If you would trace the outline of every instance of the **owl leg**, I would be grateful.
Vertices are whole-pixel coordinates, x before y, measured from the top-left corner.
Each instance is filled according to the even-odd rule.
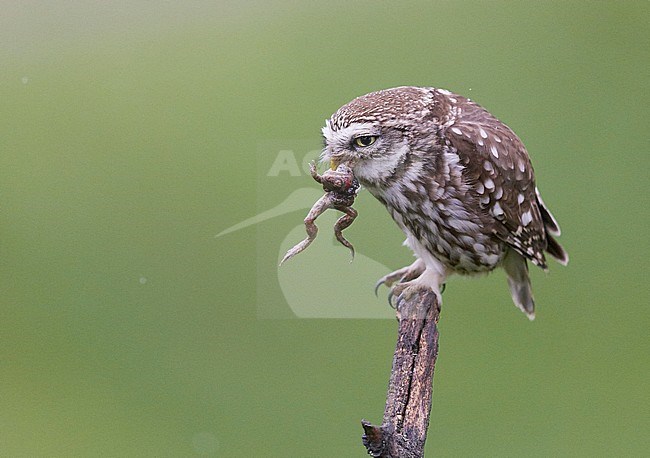
[[[427,267],[421,275],[414,279],[409,281],[396,284],[391,290],[389,297],[389,302],[399,311],[401,304],[420,292],[424,290],[427,291],[432,291],[436,294],[439,305],[443,303],[440,291],[445,279],[445,275],[438,270]]]
[[[377,296],[379,287],[383,285],[390,287],[397,282],[406,282],[414,279],[420,276],[425,271],[425,263],[419,258],[410,265],[397,270],[386,275],[380,278],[375,285],[375,293]]]

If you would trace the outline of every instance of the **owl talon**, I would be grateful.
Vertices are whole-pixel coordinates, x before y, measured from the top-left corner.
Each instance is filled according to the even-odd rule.
[[[396,310],[399,310],[401,303],[405,300],[404,295],[403,293],[398,294],[394,302],[393,299],[395,297],[395,293],[391,290],[388,295],[388,302],[390,307]]]
[[[393,294],[392,289],[387,296],[388,304],[389,306],[394,309],[396,308],[392,302]]]
[[[397,270],[386,275],[380,278],[375,285],[374,291],[376,296],[378,295],[378,289],[383,285],[390,287],[397,283],[404,283],[418,278],[425,270],[425,264],[419,259],[418,259],[410,265]]]
[[[400,312],[401,306],[407,299],[405,296],[404,292],[398,296],[397,299],[395,306],[395,309]]]
[[[419,278],[405,283],[401,283],[392,288],[389,294],[389,305],[396,310],[397,315],[400,320],[404,317],[412,319],[422,319],[425,317],[419,315],[421,310],[413,306],[414,303],[410,301],[419,294],[423,292],[433,292],[436,294],[438,303],[442,304],[440,292],[435,288],[426,283],[422,282]]]
[[[397,271],[393,272],[382,277],[376,282],[374,289],[375,295],[378,296],[378,292],[379,288],[383,285],[390,287],[396,282],[402,281],[400,280],[404,278],[404,276],[402,273],[406,268],[402,268]]]
[[[405,299],[404,292],[414,283],[410,282],[405,282],[403,283],[399,283],[391,288],[390,293],[389,291],[388,298],[389,304],[393,309],[399,310],[399,306]],[[395,301],[392,300],[396,297]]]

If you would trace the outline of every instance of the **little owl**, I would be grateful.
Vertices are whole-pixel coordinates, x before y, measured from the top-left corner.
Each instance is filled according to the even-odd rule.
[[[407,237],[405,244],[413,251],[417,259],[413,264],[383,277],[377,284],[394,285],[391,295],[403,298],[424,286],[438,293],[447,276],[453,273],[468,275],[485,273],[502,266],[506,273],[513,301],[530,319],[534,319],[534,302],[527,266],[527,260],[546,270],[545,252],[566,266],[569,256],[553,237],[560,234],[559,225],[545,205],[536,186],[532,165],[524,145],[511,129],[483,108],[469,99],[442,89],[413,87],[399,87],[371,93],[355,99],[335,112],[323,128],[325,146],[322,157],[334,166],[343,163],[350,167],[361,184],[384,205]]]

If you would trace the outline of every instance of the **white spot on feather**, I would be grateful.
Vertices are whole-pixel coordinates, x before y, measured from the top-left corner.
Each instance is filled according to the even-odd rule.
[[[528,212],[523,213],[521,217],[521,221],[523,226],[527,226],[532,220],[532,214],[530,210],[526,211]]]
[[[490,148],[490,150],[492,154],[495,158],[498,158],[499,156],[498,150],[497,150],[496,146],[492,145]]]
[[[456,127],[452,127],[451,130],[458,135],[462,135],[462,131],[458,128]]]
[[[517,164],[519,169],[522,173],[525,172],[525,163],[523,161],[519,160],[518,159]]]
[[[413,192],[417,192],[416,182],[409,180],[410,181],[406,181],[402,186],[407,188],[411,191]]]
[[[432,218],[434,217],[433,205],[431,201],[430,200],[426,200],[421,206],[421,210],[424,212],[427,217]]]
[[[517,197],[517,201],[519,205],[520,204],[523,203],[524,199],[524,195],[520,193],[519,193]]]
[[[491,178],[487,178],[484,182],[485,188],[490,189],[494,189],[495,187],[493,180]]]
[[[486,139],[488,136],[484,129],[480,127],[479,132],[482,138]]]
[[[484,146],[484,143],[483,139],[479,139],[478,142],[478,143],[480,146]]]
[[[459,219],[449,219],[449,225],[456,230],[460,232],[476,232],[478,228],[477,224],[469,220]]]
[[[459,240],[467,247],[468,247],[472,246],[475,240],[476,239],[472,236],[460,234],[459,236]]]

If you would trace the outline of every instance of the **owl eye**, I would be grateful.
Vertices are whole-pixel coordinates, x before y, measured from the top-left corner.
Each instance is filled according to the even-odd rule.
[[[366,147],[372,145],[376,141],[378,137],[376,136],[359,136],[354,139],[354,145],[360,147]]]

